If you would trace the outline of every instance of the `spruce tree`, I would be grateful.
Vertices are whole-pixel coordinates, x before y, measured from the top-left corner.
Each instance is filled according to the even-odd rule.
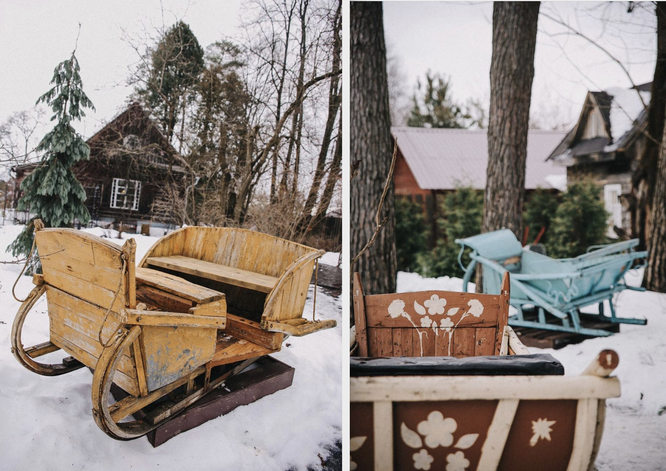
[[[34,219],[40,218],[46,227],[70,227],[76,220],[85,225],[89,220],[89,213],[84,204],[86,195],[83,187],[73,174],[71,167],[81,160],[89,158],[90,149],[81,136],[76,132],[70,123],[85,117],[84,108],[94,109],[93,104],[83,91],[78,62],[73,51],[71,58],[60,63],[55,69],[51,83],[53,87],[37,100],[37,104],[46,103],[54,111],[50,121],[57,121],[53,129],[45,135],[37,147],[37,152],[42,153],[42,160],[35,170],[22,181],[21,186],[23,194],[18,203],[18,210],[27,210],[35,216],[8,248],[14,256],[29,254],[32,247]]]

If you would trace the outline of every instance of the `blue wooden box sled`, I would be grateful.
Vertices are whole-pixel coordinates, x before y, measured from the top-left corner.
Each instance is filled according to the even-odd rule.
[[[636,239],[603,246],[591,247],[589,252],[574,258],[556,259],[523,248],[511,230],[506,229],[455,240],[462,246],[458,261],[465,272],[463,288],[465,292],[477,265],[483,266],[483,292],[491,294],[500,294],[502,273],[511,272],[512,286],[510,304],[519,311],[508,320],[510,325],[576,333],[593,336],[609,336],[611,332],[581,326],[580,309],[595,304],[599,305],[598,319],[607,322],[646,325],[646,319],[617,318],[612,300],[615,294],[625,289],[644,290],[626,285],[624,277],[628,270],[635,266],[637,260],[647,257],[647,252],[634,250],[638,243]],[[537,309],[537,320],[525,320],[524,313],[526,306]],[[471,261],[467,267],[463,266],[461,256],[466,247],[471,249]],[[608,301],[610,316],[604,315],[604,301]],[[548,321],[547,314],[556,318],[554,323]]]

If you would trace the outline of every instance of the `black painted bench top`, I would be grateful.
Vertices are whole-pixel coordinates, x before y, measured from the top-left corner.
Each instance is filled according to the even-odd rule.
[[[421,375],[461,376],[472,375],[491,376],[514,375],[564,375],[564,368],[562,364],[549,354],[532,354],[528,355],[494,356],[482,356],[461,358],[447,357],[383,357],[374,358],[352,357],[350,361],[350,377],[371,376],[398,376]]]

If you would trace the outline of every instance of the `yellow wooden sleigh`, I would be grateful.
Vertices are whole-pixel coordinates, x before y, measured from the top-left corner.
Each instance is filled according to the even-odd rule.
[[[127,440],[144,435],[187,407],[262,356],[279,351],[286,334],[299,336],[335,326],[335,320],[310,321],[303,319],[303,311],[314,266],[322,251],[264,234],[241,229],[192,227],[181,229],[162,238],[150,249],[137,268],[135,264],[136,242],[129,238],[121,248],[99,237],[71,229],[47,229],[37,220],[35,239],[44,275],[34,275],[34,288],[19,309],[12,330],[12,352],[27,369],[42,375],[60,375],[85,366],[94,370],[92,389],[93,415],[98,426],[112,438]],[[45,292],[47,298],[50,326],[50,341],[28,348],[22,345],[21,333],[27,314]],[[60,349],[71,355],[59,364],[40,364],[35,358]],[[128,396],[110,406],[109,397],[112,382],[123,389]]]

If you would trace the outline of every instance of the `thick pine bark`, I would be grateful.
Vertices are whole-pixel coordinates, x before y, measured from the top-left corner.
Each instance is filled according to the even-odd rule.
[[[350,42],[351,52],[350,87],[351,127],[350,131],[351,149],[351,164],[359,167],[350,185],[351,213],[351,229],[350,246],[351,258],[355,257],[371,239],[376,229],[375,216],[390,167],[393,147],[390,131],[390,116],[386,64],[386,51],[384,39],[382,3],[352,2],[350,9]],[[381,213],[381,219],[387,218],[387,222],[372,245],[351,269],[360,273],[367,294],[391,293],[395,291],[397,264],[394,233],[395,220],[393,203],[394,197],[392,181]]]
[[[507,227],[520,237],[525,181],[525,169],[530,102],[533,78],[538,14],[540,4],[536,2],[495,2],[493,12],[493,48],[490,74],[491,90],[488,135],[488,161],[484,208],[483,233]]]
[[[648,111],[647,133],[646,148],[638,163],[638,167],[633,177],[632,237],[640,239],[640,249],[646,247],[649,234],[651,212],[656,183],[656,179],[660,149],[666,114],[666,3],[658,1],[655,11],[657,18],[657,58],[651,91],[651,98]]]
[[[650,290],[666,293],[666,144],[666,137],[662,135],[662,144],[659,152],[658,167],[652,204],[652,215],[649,233],[648,244],[648,265],[645,270],[645,277],[646,287]]]

